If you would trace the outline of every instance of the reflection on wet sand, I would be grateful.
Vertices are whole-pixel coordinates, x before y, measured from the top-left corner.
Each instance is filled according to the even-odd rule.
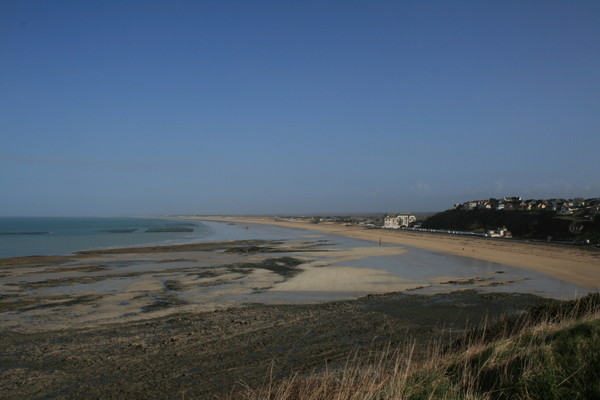
[[[385,245],[333,235],[303,233],[294,239],[229,241],[186,245],[87,252],[62,257],[5,259],[0,263],[0,322],[3,329],[40,330],[73,326],[77,327],[158,317],[176,313],[207,311],[238,306],[244,303],[310,303],[359,297],[367,294],[406,291],[428,294],[473,288],[483,291],[514,291],[534,293],[549,297],[570,297],[586,292],[570,284],[532,272],[491,262],[396,245]]]

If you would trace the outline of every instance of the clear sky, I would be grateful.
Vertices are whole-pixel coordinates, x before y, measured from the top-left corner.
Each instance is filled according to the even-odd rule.
[[[600,197],[600,1],[590,1],[227,1],[24,1],[0,1],[0,216],[138,215],[143,214],[292,214],[443,210],[463,201],[516,194],[525,198]]]

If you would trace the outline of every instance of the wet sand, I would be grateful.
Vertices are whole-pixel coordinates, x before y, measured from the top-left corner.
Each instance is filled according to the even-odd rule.
[[[299,221],[282,221],[271,218],[227,217],[197,217],[203,220],[215,220],[240,223],[265,224],[297,229],[304,229],[376,242],[380,240],[385,243],[411,246],[443,253],[480,259],[533,271],[556,278],[593,291],[600,290],[600,251],[585,248],[552,246],[505,239],[488,239],[460,236],[430,234],[397,230],[370,229],[354,226],[324,223],[315,224]]]
[[[585,293],[584,289],[532,273],[525,274],[514,268],[467,258],[432,253],[397,245],[378,245],[358,240],[343,241],[340,236],[308,234],[285,240],[247,240],[150,247],[85,251],[68,256],[34,257],[0,259],[0,329],[26,332],[43,331],[68,327],[91,327],[118,322],[122,323],[166,316],[177,313],[203,312],[240,306],[250,303],[276,304],[312,303],[356,298],[372,293],[407,292],[430,294],[470,288],[490,292],[507,292],[516,291],[557,298],[568,298]]]
[[[141,248],[130,248],[80,252],[69,256],[27,257],[0,259],[0,330],[41,331],[71,327],[89,327],[117,322],[121,323],[160,317],[174,313],[211,311],[241,305],[235,296],[249,295],[266,290],[299,274],[312,263],[316,254],[325,252],[323,242],[246,240]]]
[[[427,282],[444,293],[421,294],[419,275],[407,276],[364,266],[413,254],[402,235],[395,239],[396,232],[385,233],[387,245],[381,246],[353,240],[341,244],[330,233],[369,240],[373,233],[347,230],[343,227],[293,224],[294,228],[304,227],[314,231],[287,240],[244,240],[155,247],[102,250],[59,256],[0,259],[0,398],[131,399],[210,398],[229,391],[242,381],[254,386],[262,384],[272,366],[276,378],[342,365],[353,352],[363,354],[386,345],[398,346],[417,341],[417,359],[432,340],[445,342],[483,321],[517,313],[530,306],[550,301],[532,293],[509,293],[519,284],[505,280],[513,271],[497,270],[495,263],[484,273],[479,262],[465,273],[431,277],[425,272]],[[503,287],[504,293],[494,291]]]

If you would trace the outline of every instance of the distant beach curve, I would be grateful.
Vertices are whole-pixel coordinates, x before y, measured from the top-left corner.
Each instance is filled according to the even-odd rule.
[[[443,253],[475,258],[530,270],[568,282],[572,284],[592,290],[600,290],[600,252],[579,248],[557,247],[511,240],[436,235],[423,233],[398,230],[368,229],[356,226],[347,226],[339,224],[325,223],[314,224],[298,220],[294,221],[282,220],[266,217],[220,217],[187,217],[193,219],[261,224],[265,224],[297,229],[304,229],[332,234],[342,235],[351,238],[395,244],[411,246]]]

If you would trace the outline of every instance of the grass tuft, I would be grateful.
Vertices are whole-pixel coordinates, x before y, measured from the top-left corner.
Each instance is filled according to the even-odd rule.
[[[228,399],[255,400],[402,400],[468,399],[472,400],[539,399],[585,399],[600,398],[600,294],[592,294],[575,301],[536,307],[516,318],[507,319],[475,329],[449,346],[443,348],[438,344],[431,346],[430,355],[418,363],[413,361],[414,344],[407,341],[405,345],[395,349],[389,347],[361,356],[350,357],[343,368],[322,371],[308,376],[296,375],[278,382],[271,375],[260,389],[241,384]]]

